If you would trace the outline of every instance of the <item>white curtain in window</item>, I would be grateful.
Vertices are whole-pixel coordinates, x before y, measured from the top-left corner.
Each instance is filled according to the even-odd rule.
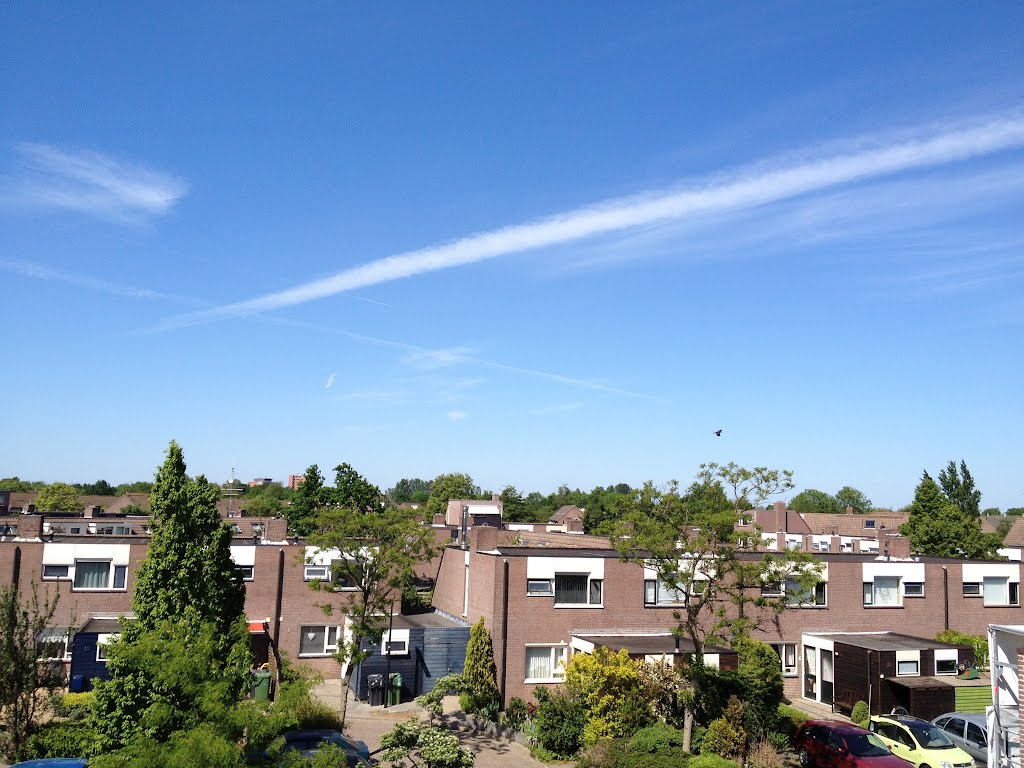
[[[899,592],[899,577],[890,577],[876,576],[874,582],[874,604],[884,606],[900,605]]]
[[[87,562],[77,561],[75,571],[75,587],[89,589],[103,589],[108,588],[109,562]]]
[[[553,677],[551,662],[552,653],[552,649],[548,647],[526,647],[526,677],[529,679],[548,679]]]
[[[327,628],[323,626],[303,626],[301,629],[300,646],[300,654],[323,654],[325,646],[325,639]]]
[[[1007,586],[1007,579],[1003,577],[985,577],[983,583],[983,600],[986,605],[1004,605],[1008,604]]]

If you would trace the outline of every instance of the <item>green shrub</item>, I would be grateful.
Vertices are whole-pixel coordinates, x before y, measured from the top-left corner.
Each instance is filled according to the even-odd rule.
[[[24,757],[30,759],[53,757],[86,756],[93,753],[94,734],[91,729],[81,722],[51,722],[42,726],[29,738]]]
[[[778,716],[777,727],[787,735],[790,741],[797,731],[811,716],[798,709],[789,705],[781,704],[778,708]]]
[[[690,756],[683,752],[681,748],[676,748],[668,752],[655,754],[625,753],[615,765],[615,768],[683,768],[689,764]],[[730,768],[735,768],[734,763]]]
[[[858,700],[853,706],[851,714],[851,720],[855,723],[865,728],[870,716],[870,715],[867,703],[862,700]]]
[[[621,768],[621,762],[625,756],[627,741],[623,739],[606,739],[598,742],[582,750],[576,758],[576,768]]]
[[[541,746],[555,755],[562,757],[571,757],[577,753],[580,748],[584,728],[587,723],[587,712],[582,704],[567,697],[564,693],[558,692],[547,696],[538,706],[533,721],[536,736]]]
[[[511,727],[517,730],[522,730],[527,714],[527,706],[525,701],[518,697],[513,697],[507,704],[504,715],[506,724]]]
[[[701,754],[711,754],[729,758],[742,754],[745,746],[746,734],[741,729],[736,727],[723,717],[710,722],[701,747]]]
[[[297,729],[328,729],[342,731],[342,725],[339,713],[325,703],[311,697],[299,702],[295,712],[297,719]]]
[[[648,754],[666,753],[683,745],[683,732],[664,723],[659,723],[638,730],[629,742],[628,749],[629,753]]]
[[[50,698],[51,709],[55,717],[77,720],[84,719],[91,709],[95,696],[92,691],[73,693],[54,693]]]
[[[737,763],[733,761],[715,754],[707,754],[704,753],[690,758],[687,768],[737,768]]]
[[[484,623],[482,615],[477,623],[472,627],[466,653],[466,658],[463,673],[468,687],[460,697],[460,704],[464,712],[474,713],[484,709],[494,709],[499,699],[496,674],[496,667],[491,636]]]

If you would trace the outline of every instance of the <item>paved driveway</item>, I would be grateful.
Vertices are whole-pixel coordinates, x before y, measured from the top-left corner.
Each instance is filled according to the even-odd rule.
[[[349,698],[346,716],[346,733],[352,737],[366,742],[372,752],[379,748],[381,735],[397,723],[410,719],[426,722],[429,716],[417,705],[408,703],[389,708],[373,707]],[[462,746],[475,755],[475,768],[540,768],[543,764],[535,760],[527,748],[521,745],[488,738],[476,733],[456,731]],[[314,691],[314,695],[335,708],[340,708],[341,696],[341,681],[326,681]],[[451,697],[446,702],[446,712],[457,707],[457,699]]]

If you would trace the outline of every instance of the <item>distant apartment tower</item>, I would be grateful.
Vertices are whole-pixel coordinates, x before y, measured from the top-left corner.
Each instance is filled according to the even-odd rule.
[[[288,488],[291,490],[297,490],[300,485],[304,482],[305,476],[303,475],[289,475],[288,482]]]

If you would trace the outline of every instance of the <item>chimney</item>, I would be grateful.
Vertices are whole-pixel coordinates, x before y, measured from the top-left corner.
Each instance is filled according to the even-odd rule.
[[[492,493],[492,497],[491,499],[492,503],[499,503],[501,502],[501,498],[500,494],[494,493]]]
[[[270,542],[281,542],[286,540],[287,536],[287,520],[283,518],[273,518],[265,520],[264,540]]]
[[[850,515],[854,514],[854,510],[853,507],[849,505],[845,507],[845,514]]]
[[[21,539],[42,539],[44,518],[42,515],[31,515],[18,518],[18,534]]]

